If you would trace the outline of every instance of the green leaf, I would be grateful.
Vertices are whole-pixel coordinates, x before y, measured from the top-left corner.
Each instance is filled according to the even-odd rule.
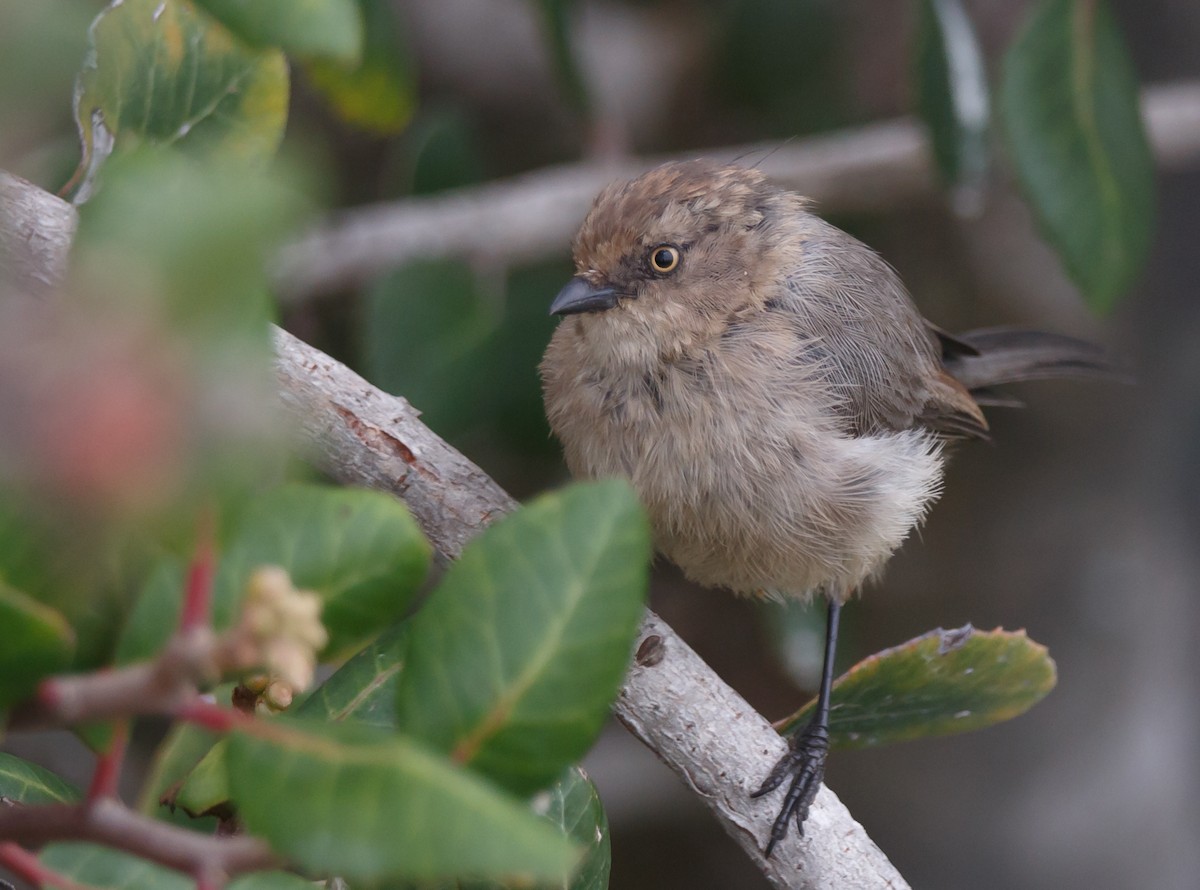
[[[576,860],[576,849],[517,800],[506,796],[478,777],[460,769],[410,739],[359,725],[333,726],[278,720],[229,736],[227,764],[236,803],[249,831],[267,839],[273,847],[303,868],[361,880],[392,876],[421,879],[467,876],[561,880]]]
[[[647,522],[630,487],[620,480],[575,485],[543,497],[493,525],[471,543],[412,622],[407,661],[397,696],[397,720],[403,730],[522,795],[545,786],[586,751],[601,727],[626,668],[645,593],[650,546]]]
[[[398,623],[350,659],[292,711],[296,716],[322,718],[334,722],[346,720],[384,728],[396,728],[395,705],[396,691],[407,648],[407,623]]]
[[[547,34],[553,61],[566,99],[573,110],[580,113],[587,113],[590,103],[589,91],[581,69],[575,59],[571,36],[571,16],[575,8],[574,0],[537,0]]]
[[[87,886],[104,890],[189,890],[195,886],[195,878],[153,863],[131,854],[89,843],[59,843],[47,847],[39,857],[44,865]],[[313,890],[313,883],[299,876],[280,871],[250,873],[229,882],[227,890]]]
[[[213,747],[218,738],[215,734],[186,723],[176,723],[155,751],[150,770],[143,784],[136,808],[143,814],[210,832],[217,827],[214,819],[198,820],[192,815],[195,811],[179,804],[178,798],[180,784]],[[174,805],[163,805],[164,798]]]
[[[607,890],[611,863],[609,831],[606,818],[595,787],[581,768],[574,766],[568,768],[554,785],[535,796],[532,802],[533,809],[565,836],[578,843],[585,852],[579,865],[567,881],[554,885],[564,890]],[[525,884],[504,884],[493,881],[445,880],[433,882],[388,882],[377,890],[529,890]]]
[[[91,47],[76,83],[75,114],[83,149],[80,169],[84,174],[102,163],[106,137],[111,136],[117,148],[142,143],[177,145],[198,155],[261,162],[275,154],[286,120],[289,87],[286,60],[279,50],[255,50],[238,41],[222,26],[184,0],[119,0],[100,13],[90,29]]]
[[[1150,246],[1154,222],[1154,166],[1140,114],[1137,77],[1108,4],[1094,0],[1042,0],[1007,54],[1004,66],[1000,108],[1015,169],[1044,234],[1059,253],[1067,269],[1095,310],[1107,310],[1130,286],[1142,268]]]
[[[68,667],[74,648],[74,634],[60,613],[0,581],[0,626],[3,630],[3,643],[0,647],[0,708],[26,698],[44,676]]]
[[[195,0],[196,4],[206,10],[246,43],[256,47],[279,47],[290,55],[305,57],[329,57],[349,63],[357,62],[361,49],[363,26],[355,0],[256,0],[248,3],[243,0]]]
[[[960,213],[974,215],[980,211],[989,160],[989,96],[984,59],[974,29],[960,0],[921,0],[916,41],[915,72],[918,109],[930,133],[934,157],[943,182],[954,190],[955,204]]]
[[[26,805],[39,804],[72,803],[80,800],[82,796],[78,789],[48,770],[10,754],[0,752],[0,797]]]
[[[381,134],[391,134],[401,131],[411,119],[417,100],[413,66],[397,15],[389,0],[356,0],[364,25],[365,41],[360,59],[352,64],[330,60],[314,60],[307,65],[307,72],[312,85],[324,95],[341,118],[358,127]]]
[[[428,569],[432,549],[403,503],[391,495],[367,490],[291,483],[262,496],[247,507],[235,537],[222,561],[214,593],[218,600],[239,602],[246,579],[254,568],[268,563],[285,567],[298,588],[316,591],[324,601],[322,620],[332,636],[327,652],[341,653],[405,614]]]
[[[544,812],[544,816],[584,849],[584,855],[578,868],[563,890],[607,890],[611,863],[610,837],[606,816],[596,788],[583,770],[577,766],[570,766],[553,786],[535,796],[533,804],[536,811]]]
[[[1044,647],[1028,639],[1024,631],[978,631],[969,625],[950,631],[939,629],[864,659],[835,681],[830,712],[831,747],[858,748],[978,729],[1019,716],[1046,696],[1056,683],[1055,666]],[[809,720],[815,701],[776,725],[782,733],[789,733]]]
[[[231,794],[227,769],[227,758],[228,740],[222,739],[216,743],[188,773],[174,798],[175,806],[194,819],[210,816],[223,816],[231,810],[230,802]]]
[[[366,490],[292,483],[262,495],[247,505],[220,561],[214,583],[213,616],[218,629],[232,623],[251,572],[261,565],[278,565],[288,570],[296,587],[317,592],[324,602],[322,620],[332,637],[326,653],[340,654],[388,623],[396,620],[408,609],[428,568],[432,549],[402,502],[390,495]],[[167,560],[150,576],[124,633],[118,655],[124,662],[148,657],[164,645],[176,623],[182,601],[183,569],[179,561]]]

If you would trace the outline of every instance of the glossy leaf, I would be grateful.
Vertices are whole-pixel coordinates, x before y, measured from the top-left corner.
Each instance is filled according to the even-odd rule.
[[[31,805],[38,804],[71,803],[78,801],[82,796],[78,789],[45,768],[7,753],[0,751],[0,797],[23,804]]]
[[[918,109],[930,133],[934,157],[942,180],[953,189],[955,206],[963,215],[980,212],[989,158],[989,95],[983,55],[973,27],[960,0],[920,0],[915,60],[915,74]]]
[[[400,623],[387,630],[375,641],[353,656],[292,711],[296,716],[321,718],[334,722],[347,720],[385,728],[396,727],[395,707],[396,691],[403,666],[407,645],[407,623]]]
[[[44,865],[89,887],[101,890],[191,890],[196,884],[195,878],[127,853],[90,843],[58,843],[45,848],[40,857]],[[280,871],[249,873],[227,883],[228,890],[313,890],[313,883],[299,876]]]
[[[324,95],[341,118],[358,127],[381,134],[391,134],[401,131],[411,120],[417,102],[414,70],[395,9],[389,0],[357,0],[356,5],[364,23],[364,42],[360,58],[351,62],[325,59],[314,60],[307,65],[307,73],[314,87]]]
[[[250,572],[260,565],[278,565],[288,570],[296,587],[316,591],[324,601],[322,620],[332,636],[326,653],[341,653],[406,612],[427,570],[432,549],[401,501],[389,495],[365,490],[292,483],[262,495],[246,506],[220,560],[214,585],[213,620],[219,628],[232,622]],[[176,559],[165,560],[148,580],[122,639],[118,657],[125,661],[148,657],[165,643],[175,625],[182,599],[183,567]]]
[[[356,0],[256,0],[248,3],[243,0],[195,0],[196,5],[202,7],[246,43],[256,47],[279,47],[290,55],[302,57],[328,57],[352,63],[357,61],[362,43],[362,24]]]
[[[1047,695],[1056,683],[1056,670],[1044,647],[1028,639],[1024,631],[979,631],[969,625],[955,630],[936,630],[862,660],[834,682],[830,719],[831,747],[858,748],[978,729],[1019,716]],[[781,732],[790,732],[808,720],[816,702],[812,702],[777,725]]]
[[[74,634],[61,614],[0,581],[0,626],[3,630],[3,643],[0,647],[0,708],[25,698],[32,692],[39,680],[49,674],[67,667],[74,649]]]
[[[397,698],[397,720],[401,729],[522,795],[544,787],[588,749],[602,725],[626,668],[645,593],[650,546],[647,522],[629,485],[619,481],[579,484],[541,498],[495,524],[473,541],[412,622],[408,655]]]
[[[75,113],[83,148],[81,171],[92,170],[101,160],[106,136],[113,138],[116,148],[145,142],[179,146],[197,154],[259,162],[272,156],[281,138],[286,119],[289,87],[286,60],[279,50],[256,50],[245,45],[218,23],[185,0],[118,0],[100,13],[90,29],[91,47],[76,84]]]
[[[279,720],[229,737],[227,765],[239,812],[251,833],[262,836],[290,860],[312,871],[342,875],[351,881],[388,877],[434,879],[472,875],[484,877],[521,876],[525,880],[561,880],[576,860],[576,849],[519,802],[408,738],[362,726],[314,724]]]
[[[570,882],[564,885],[565,890],[607,890],[611,863],[610,838],[607,819],[596,788],[583,770],[572,765],[553,786],[535,796],[533,804],[536,812],[544,812],[544,817],[559,827],[563,833],[583,847],[584,855]]]
[[[1153,162],[1140,114],[1137,79],[1128,53],[1107,3],[1090,0],[1042,0],[1005,58],[1000,105],[1010,152],[1020,183],[1046,237],[1058,251],[1068,271],[1094,309],[1107,309],[1129,288],[1143,266],[1152,238],[1155,196]]]

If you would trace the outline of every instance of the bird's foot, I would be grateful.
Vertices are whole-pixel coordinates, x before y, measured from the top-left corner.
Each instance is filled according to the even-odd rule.
[[[789,821],[794,817],[799,835],[804,836],[804,823],[823,779],[825,762],[829,747],[828,727],[824,724],[811,723],[789,739],[789,751],[778,762],[761,786],[751,797],[758,798],[778,788],[791,776],[791,783],[778,816],[773,824],[770,839],[765,850],[765,856],[769,858],[778,842],[786,836]]]

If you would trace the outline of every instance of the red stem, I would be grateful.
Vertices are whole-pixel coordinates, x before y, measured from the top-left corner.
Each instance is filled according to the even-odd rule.
[[[129,737],[129,719],[121,719],[112,722],[112,734],[108,750],[99,756],[86,799],[91,802],[103,797],[117,797],[119,779]]]
[[[44,866],[35,855],[16,844],[11,842],[0,842],[0,863],[18,877],[39,888],[47,884],[68,890],[93,890]]]
[[[189,567],[180,622],[180,632],[185,634],[192,629],[206,625],[210,619],[213,580],[216,566],[215,543],[215,521],[212,509],[204,509],[197,523],[197,538],[195,554]]]

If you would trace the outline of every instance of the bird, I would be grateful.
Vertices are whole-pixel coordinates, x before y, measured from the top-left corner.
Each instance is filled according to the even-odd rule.
[[[822,781],[829,744],[830,699],[840,614],[845,603],[879,572],[940,495],[948,451],[954,442],[990,437],[982,405],[1010,403],[991,389],[999,384],[1046,377],[1107,375],[1112,369],[1102,348],[1064,335],[998,328],[952,335],[924,319],[895,270],[871,248],[819,217],[809,199],[771,182],[755,168],[701,159],[666,163],[628,181],[612,183],[597,196],[572,245],[575,274],[551,302],[549,312],[560,317],[539,367],[547,419],[574,477],[628,479],[648,514],[657,550],[697,583],[751,596],[827,602],[823,667],[813,719],[790,737],[788,751],[752,796],[761,798],[791,780],[765,849],[768,858],[795,821],[799,834]]]

